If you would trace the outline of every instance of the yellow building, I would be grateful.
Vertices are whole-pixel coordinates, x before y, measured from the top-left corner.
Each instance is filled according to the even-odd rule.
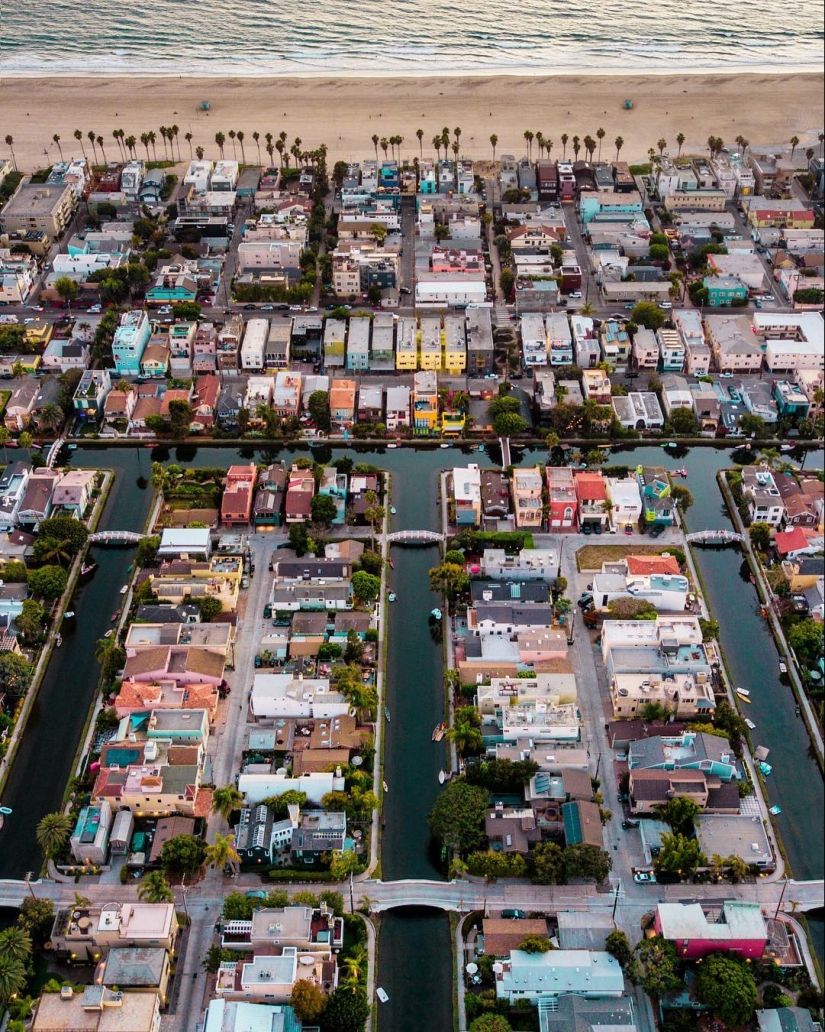
[[[466,323],[464,316],[447,316],[444,320],[443,338],[444,342],[444,363],[446,371],[451,374],[458,375],[465,373],[467,365]]]
[[[440,317],[422,317],[419,335],[419,346],[420,366],[421,370],[441,371],[443,364],[442,356],[443,352],[441,322]]]
[[[242,560],[235,556],[213,557],[209,562],[191,562],[177,561],[163,564],[158,573],[150,576],[152,590],[160,601],[179,604],[188,599],[195,599],[208,596],[221,601],[224,611],[236,611],[242,575]]]
[[[45,347],[49,342],[52,336],[53,330],[53,324],[43,319],[36,319],[31,322],[26,324],[24,332],[24,339],[27,344]]]
[[[459,411],[443,411],[441,421],[441,432],[443,436],[460,436],[464,431],[466,420],[464,414]]]
[[[396,370],[413,371],[418,370],[418,348],[416,322],[414,318],[407,317],[398,319],[396,330],[396,345],[395,364]]]

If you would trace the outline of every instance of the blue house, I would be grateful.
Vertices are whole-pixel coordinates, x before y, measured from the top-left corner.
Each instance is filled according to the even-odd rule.
[[[810,404],[806,395],[798,386],[787,381],[775,381],[773,391],[773,395],[780,416],[801,419],[807,418],[810,408]]]
[[[151,328],[147,312],[143,310],[133,310],[123,314],[112,343],[112,352],[115,363],[117,376],[139,376],[142,356],[151,335]]]
[[[706,276],[703,280],[703,286],[708,290],[708,306],[713,307],[731,306],[735,302],[748,301],[748,289],[743,282],[736,277],[730,276]]]
[[[643,509],[643,516],[645,524],[659,524],[670,525],[674,523],[675,517],[674,513],[675,509],[673,500],[670,496],[670,482],[666,471],[661,467],[648,467],[638,466],[636,473],[636,477],[642,499]]]
[[[716,775],[725,783],[740,779],[741,775],[737,766],[734,751],[727,740],[701,732],[684,732],[680,737],[655,736],[630,743],[628,754],[628,765],[631,770],[700,770],[707,775]]]

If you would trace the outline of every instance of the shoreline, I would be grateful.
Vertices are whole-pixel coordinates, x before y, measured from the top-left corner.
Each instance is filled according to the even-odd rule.
[[[621,158],[630,162],[646,160],[648,149],[664,137],[674,154],[676,133],[685,134],[684,152],[706,154],[708,136],[716,135],[731,143],[741,134],[755,146],[786,147],[794,134],[800,138],[799,148],[817,147],[824,120],[823,89],[825,74],[790,71],[613,75],[588,73],[415,76],[412,90],[409,75],[273,77],[247,76],[5,76],[0,102],[0,121],[12,139],[19,168],[28,171],[69,156],[92,156],[87,134],[91,129],[104,140],[106,161],[120,155],[111,132],[121,129],[137,138],[136,156],[147,158],[139,136],[153,129],[157,137],[155,156],[165,156],[158,129],[162,125],[179,125],[180,161],[191,157],[184,135],[191,133],[191,149],[203,147],[206,158],[218,158],[215,132],[244,131],[245,152],[226,141],[225,156],[266,161],[263,145],[259,156],[251,134],[283,131],[309,149],[326,142],[332,160],[357,161],[373,156],[372,136],[402,135],[401,158],[409,161],[415,156],[434,157],[432,138],[446,126],[461,126],[462,155],[478,160],[491,158],[490,135],[497,135],[497,154],[524,155],[526,129],[555,141],[552,158],[562,157],[561,134],[583,137],[604,127],[603,158],[615,157],[615,137],[622,137]],[[419,127],[425,131],[421,148],[415,135]],[[623,109],[625,99],[633,100],[633,110]]]

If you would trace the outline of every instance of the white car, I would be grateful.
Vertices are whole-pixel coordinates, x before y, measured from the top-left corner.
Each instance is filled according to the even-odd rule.
[[[568,295],[569,297],[570,298],[579,299],[583,296],[581,291],[574,291],[576,292],[572,292]]]
[[[646,871],[637,871],[633,873],[634,881],[638,884],[656,884],[656,878],[655,873],[651,870]]]

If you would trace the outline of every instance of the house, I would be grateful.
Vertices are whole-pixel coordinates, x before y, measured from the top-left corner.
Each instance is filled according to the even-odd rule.
[[[239,824],[233,828],[235,847],[244,863],[272,863],[272,829],[274,818],[271,810],[266,805],[260,805],[253,808],[246,807],[240,810]]]
[[[63,373],[70,369],[86,369],[89,363],[90,355],[90,349],[87,342],[79,338],[69,339],[51,339],[43,354],[43,368],[54,372]]]
[[[370,347],[369,349],[371,325],[369,319],[353,318],[349,320],[346,356],[346,370],[351,371],[365,371],[369,369]]]
[[[396,331],[395,368],[399,371],[415,371],[418,367],[418,355],[417,324],[415,318],[403,317],[398,320]]]
[[[218,332],[216,346],[216,356],[218,368],[222,371],[230,371],[239,369],[238,358],[241,339],[244,331],[244,322],[242,316],[238,313],[227,316],[222,327]]]
[[[192,345],[192,371],[196,374],[202,374],[215,373],[217,369],[217,347],[218,335],[214,324],[209,322],[198,323]]]
[[[582,385],[584,397],[601,405],[610,406],[612,398],[611,382],[607,374],[603,370],[585,368],[582,372]]]
[[[221,388],[220,379],[213,373],[208,373],[198,377],[195,383],[194,394],[191,400],[192,409],[190,427],[190,432],[196,433],[209,431],[214,426],[218,400]]]
[[[325,852],[345,851],[347,847],[346,830],[346,814],[333,812],[305,810],[301,812],[298,821],[298,825],[293,831],[290,849],[292,860],[309,864],[317,863]]]
[[[661,429],[664,425],[664,418],[657,395],[651,391],[643,392],[630,392],[625,396],[618,395],[610,399],[616,419],[624,428],[641,430],[650,429]]]
[[[524,312],[521,320],[522,356],[525,368],[546,365],[548,360],[547,338],[544,317],[539,313]]]
[[[542,836],[537,824],[535,814],[530,807],[506,807],[501,803],[497,803],[495,808],[488,810],[485,819],[485,833],[492,851],[507,854],[518,853],[527,856],[531,844],[540,843]]]
[[[646,524],[656,523],[669,525],[675,522],[675,506],[670,495],[670,481],[668,475],[663,467],[645,467],[639,466],[636,472],[636,478],[642,498],[644,518]]]
[[[19,510],[32,472],[28,464],[20,461],[10,461],[0,476],[0,524],[4,530],[9,531],[17,526]]]
[[[216,409],[217,420],[220,427],[227,430],[238,430],[238,418],[244,403],[246,392],[246,379],[223,379],[218,398]]]
[[[675,737],[656,736],[632,742],[628,750],[628,763],[631,771],[636,769],[655,770],[700,770],[707,774],[714,774],[724,783],[740,779],[736,758],[730,745],[726,740],[700,732],[687,731]],[[729,853],[722,851],[722,856]]]
[[[411,391],[409,387],[401,386],[391,386],[386,389],[386,413],[385,424],[388,432],[410,427],[410,405]]]
[[[785,518],[783,530],[789,527],[815,528],[817,524],[817,514],[814,499],[804,493],[794,478],[782,476],[773,479],[785,505]]]
[[[65,993],[42,992],[30,1027],[33,1032],[107,1032],[114,1029],[122,1029],[131,1032],[159,1032],[161,1025],[161,996],[156,992],[125,992],[112,990],[101,984],[86,985],[81,994],[75,993],[71,988]]]
[[[340,693],[331,690],[328,678],[307,679],[295,677],[291,674],[265,674],[257,673],[254,677],[250,698],[250,709],[256,720],[287,718],[306,718],[319,719],[348,715],[349,705]]]
[[[716,366],[722,372],[758,373],[762,365],[763,354],[750,320],[746,315],[708,315],[705,320],[709,341]]]
[[[625,367],[630,357],[632,345],[629,335],[623,325],[612,319],[608,319],[602,322],[600,333],[600,343],[602,360],[614,367]]]
[[[759,467],[744,467],[742,474],[742,489],[746,501],[750,523],[763,522],[778,528],[786,519],[786,509],[772,472],[765,466]]]
[[[794,560],[802,556],[822,551],[822,539],[810,538],[801,527],[796,526],[789,530],[781,531],[775,534],[773,544],[781,560]]]
[[[476,527],[480,525],[482,514],[481,489],[481,472],[478,464],[471,464],[467,467],[455,467],[452,474],[454,511],[455,509],[454,521],[457,526],[471,526]]]
[[[513,499],[517,529],[531,529],[540,528],[543,518],[542,495],[543,482],[540,467],[513,469],[512,486]]]
[[[778,412],[781,417],[788,417],[792,419],[806,419],[810,410],[810,404],[807,396],[797,385],[784,380],[778,380],[773,383],[773,396],[775,400]]]
[[[269,334],[269,321],[265,318],[250,318],[247,323],[240,346],[240,368],[248,372],[259,372],[264,369],[265,359],[265,349]],[[235,338],[230,336],[229,343]],[[219,342],[219,351],[222,350]]]
[[[574,475],[574,483],[578,505],[578,518],[580,528],[587,524],[591,526],[598,525],[604,528],[608,526],[609,520],[607,489],[603,475],[599,472],[577,471]]]
[[[735,782],[723,784],[719,778],[713,775],[706,775],[702,770],[685,770],[669,771],[653,769],[649,770],[635,770],[630,772],[629,783],[630,809],[633,814],[656,815],[658,808],[677,796],[689,798],[705,812],[737,815],[740,810],[738,786]]]
[[[567,847],[582,844],[604,849],[604,842],[600,811],[597,804],[589,800],[573,800],[562,805],[562,812],[565,841]]]
[[[674,329],[660,328],[656,334],[659,347],[662,371],[666,373],[681,373],[683,369],[686,355],[684,343],[678,331]]]
[[[555,580],[559,559],[558,553],[551,549],[523,549],[515,555],[509,554],[503,549],[484,548],[480,566],[471,568],[471,572],[496,580],[541,580],[551,583]]]
[[[496,996],[514,1005],[520,1000],[527,1000],[536,1005],[542,1000],[565,996],[579,996],[587,998],[620,997],[624,991],[624,977],[618,961],[605,951],[553,950],[546,953],[528,953],[521,950],[511,950],[509,958],[501,963],[502,970],[496,973]]]
[[[160,340],[150,338],[143,352],[140,362],[140,376],[147,378],[165,378],[169,370],[170,356],[170,349],[166,339]]]
[[[85,516],[89,508],[97,482],[98,475],[92,470],[69,470],[54,486],[52,497],[52,507],[54,515],[69,515],[81,519]]]
[[[578,497],[571,467],[564,466],[560,467],[548,466],[546,470],[547,487],[549,506],[549,521],[551,530],[574,530],[579,526],[578,511]]]
[[[78,195],[71,184],[56,186],[32,183],[29,178],[23,178],[16,190],[8,201],[0,214],[0,232],[10,235],[24,235],[32,230],[44,232],[56,241],[70,224],[78,205]]]
[[[343,430],[348,430],[355,420],[355,411],[357,386],[356,381],[347,379],[333,379],[331,385],[329,393],[330,416],[334,426]]]
[[[327,370],[331,370],[344,367],[346,350],[347,322],[341,319],[329,318],[324,325],[323,344],[324,364]]]
[[[301,409],[301,398],[302,378],[299,372],[278,371],[275,375],[271,401],[271,407],[281,419],[297,418]]]
[[[379,386],[362,386],[358,389],[358,398],[357,417],[359,422],[375,423],[383,422],[383,388]]]
[[[483,521],[497,525],[499,521],[512,521],[510,506],[510,487],[509,480],[506,475],[498,471],[484,469],[481,473],[481,508]]]
[[[551,313],[546,316],[545,321],[547,347],[551,366],[572,365],[574,361],[573,340],[568,318],[565,313]]]
[[[57,907],[50,937],[57,955],[62,957],[69,955],[89,961],[98,960],[103,951],[113,948],[160,948],[171,951],[174,947],[179,929],[174,903],[122,903],[112,902],[104,905],[90,904],[83,906],[73,903],[70,907]]]
[[[18,510],[17,517],[20,527],[26,531],[36,532],[41,522],[52,514],[53,508],[53,494],[55,485],[63,476],[62,472],[45,468],[40,468],[32,471]]]
[[[107,861],[109,833],[112,822],[112,810],[108,801],[104,800],[98,805],[90,805],[82,808],[70,838],[70,846],[73,857],[77,863],[102,865]]]
[[[609,516],[612,527],[617,532],[630,524],[635,528],[641,520],[643,509],[639,486],[636,480],[631,478],[621,479],[606,477],[605,482],[610,506]]]
[[[814,1021],[809,1010],[799,1007],[781,1007],[776,1009],[766,1010],[757,1010],[756,1015],[759,1032],[820,1032],[821,1025]]]
[[[494,349],[491,310],[484,308],[472,308],[467,310],[467,367],[469,376],[485,376],[490,374],[493,370]]]
[[[727,815],[719,814],[712,815],[698,815],[695,820],[696,837],[704,856],[709,857],[716,855],[727,857],[734,855],[744,860],[747,864],[758,868],[763,871],[774,870],[775,862],[771,841],[760,816],[748,814]]]
[[[690,390],[687,380],[681,376],[670,373],[662,377],[662,398],[666,414],[670,416],[674,409],[681,408],[693,409],[694,399],[694,393]]]
[[[211,1000],[207,1006],[201,1032],[246,1032],[250,1029],[261,1028],[268,1032],[272,1031],[277,1032],[292,1032],[300,1026],[291,1007],[284,1005],[257,1003],[245,1001],[232,1001],[221,998]]]
[[[652,331],[643,327],[639,327],[634,335],[632,348],[635,365],[639,369],[657,369],[660,358],[660,349],[658,340]]]
[[[221,505],[221,522],[226,526],[244,526],[249,524],[251,516],[256,479],[256,467],[251,462],[249,466],[232,465],[227,471]]]
[[[147,312],[142,309],[124,312],[113,337],[112,350],[117,377],[132,376],[137,377],[140,373],[140,363],[151,334],[151,326]]]
[[[28,377],[18,381],[12,389],[3,414],[4,424],[7,430],[14,432],[23,431],[27,429],[31,423],[33,409],[40,390],[40,382],[32,377]]]
[[[740,901],[723,901],[720,911],[706,911],[700,903],[659,903],[656,908],[653,926],[657,934],[674,943],[680,957],[690,961],[698,961],[713,953],[726,953],[757,963],[762,957],[769,940],[767,923],[759,904]]]
[[[748,287],[738,278],[734,276],[707,276],[702,279],[703,286],[707,291],[707,303],[709,307],[721,307],[730,306],[736,302],[746,302],[748,298]]]
[[[439,407],[437,374],[431,371],[421,371],[415,373],[413,379],[412,408],[413,430],[416,435],[428,435],[435,431],[438,425]]]
[[[117,986],[120,991],[131,994],[137,991],[150,990],[156,993],[163,1002],[167,997],[167,991],[171,973],[171,959],[165,948],[111,948],[100,965],[97,975],[104,985]]]
[[[286,523],[303,522],[310,518],[311,512],[311,500],[315,493],[315,481],[311,470],[304,470],[294,466],[290,470],[285,502],[285,513]]]
[[[486,955],[494,957],[505,957],[513,950],[517,949],[528,935],[547,937],[547,919],[528,919],[492,918],[484,917],[482,927],[483,931],[484,951]]]
[[[105,423],[109,425],[119,422],[127,426],[135,409],[138,399],[137,391],[132,388],[128,390],[118,390],[114,389],[105,397],[103,412]]]
[[[284,506],[286,490],[287,476],[285,469],[279,465],[269,465],[258,474],[258,482],[253,505],[253,521],[256,526],[281,526],[284,518]]]

